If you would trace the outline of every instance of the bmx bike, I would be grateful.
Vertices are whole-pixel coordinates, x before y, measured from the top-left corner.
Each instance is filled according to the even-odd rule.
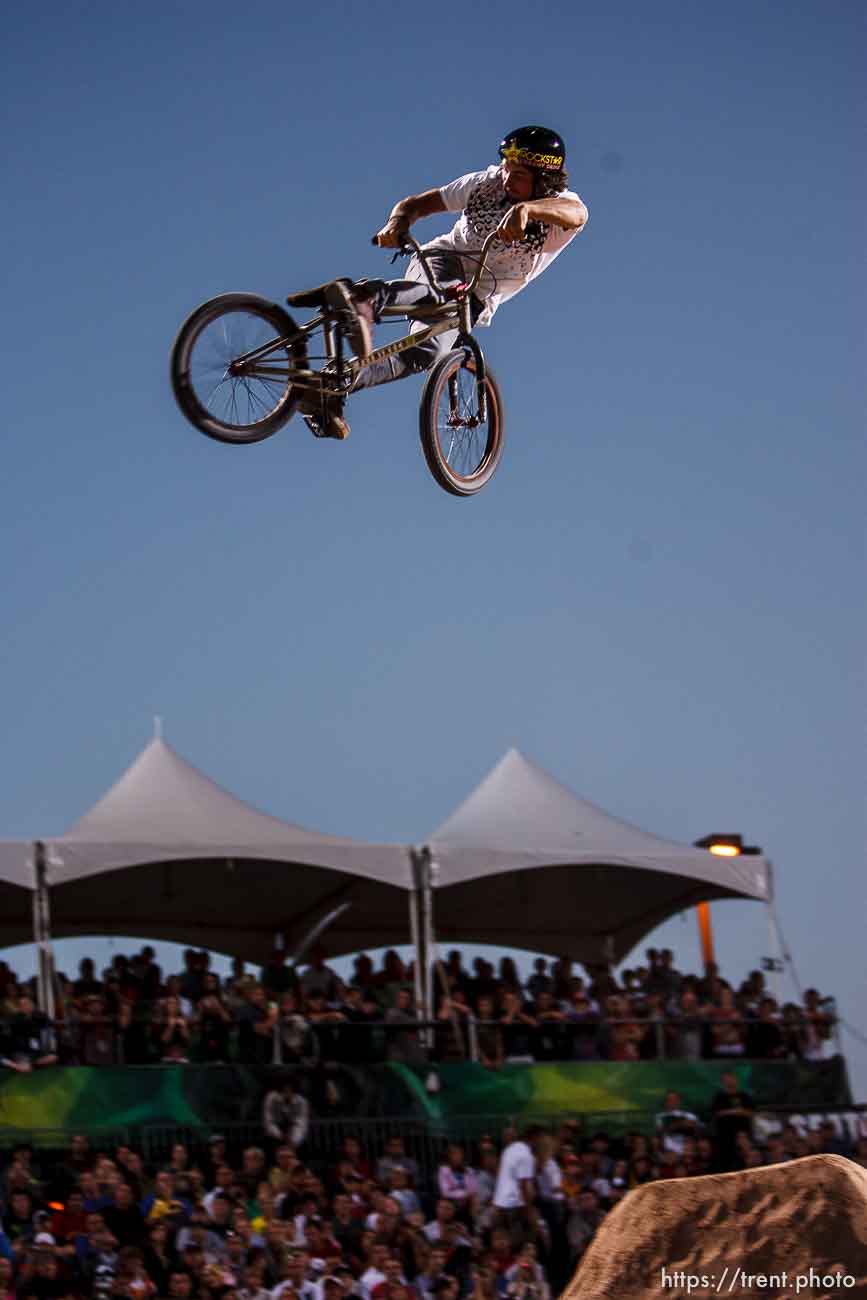
[[[202,303],[184,322],[172,347],[170,367],[172,390],[182,413],[198,430],[217,441],[235,444],[255,443],[272,435],[292,418],[304,398],[306,423],[320,437],[322,421],[309,412],[330,399],[348,397],[359,370],[457,328],[455,347],[439,359],[427,374],[420,400],[419,429],[425,460],[436,482],[449,493],[462,497],[474,495],[489,482],[500,460],[504,443],[503,403],[499,387],[472,332],[472,296],[483,273],[495,233],[484,240],[471,281],[446,288],[438,283],[418,242],[408,234],[396,255],[416,253],[436,300],[416,307],[385,307],[380,316],[427,322],[423,328],[378,348],[363,358],[351,354],[347,341],[347,324],[341,312],[323,307],[308,322],[298,325],[282,306],[254,294],[226,293]]]

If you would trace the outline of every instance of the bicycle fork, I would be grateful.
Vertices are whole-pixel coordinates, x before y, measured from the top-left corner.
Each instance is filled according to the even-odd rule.
[[[472,429],[488,421],[485,359],[481,347],[470,332],[471,327],[469,301],[460,302],[461,316],[461,329],[457,343],[473,356],[477,394],[477,414],[462,422]],[[458,376],[457,372],[448,380],[449,390],[450,409],[453,419],[458,419]]]

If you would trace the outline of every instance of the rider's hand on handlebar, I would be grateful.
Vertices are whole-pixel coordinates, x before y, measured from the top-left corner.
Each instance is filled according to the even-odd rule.
[[[525,236],[528,219],[527,207],[522,203],[517,203],[510,208],[502,219],[496,231],[497,236],[504,242],[508,244],[521,240]]]
[[[409,224],[405,221],[392,218],[386,224],[378,233],[373,236],[372,242],[380,247],[400,249],[403,245],[405,236],[409,229]]]

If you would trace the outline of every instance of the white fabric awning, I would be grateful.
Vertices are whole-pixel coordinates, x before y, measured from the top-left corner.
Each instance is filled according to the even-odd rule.
[[[570,955],[580,960],[621,959],[646,934],[663,920],[696,902],[723,897],[770,899],[770,866],[762,855],[722,858],[688,844],[667,840],[616,818],[567,789],[542,768],[512,748],[427,842],[436,865],[436,924],[438,937],[452,941],[472,937],[475,941]]]
[[[329,951],[340,952],[384,942],[408,942],[408,894],[412,886],[407,850],[402,845],[369,843],[312,831],[266,814],[239,799],[208,778],[161,739],[154,739],[102,799],[65,834],[46,839],[53,933],[57,938],[74,934],[126,934],[210,947],[260,961],[267,956],[278,933],[291,945],[339,902],[351,904],[328,931]],[[0,868],[8,864],[16,882],[32,889],[26,865],[31,846],[5,846],[0,851]],[[18,919],[18,937],[9,937],[10,926],[0,928],[6,943],[26,942],[29,914]]]

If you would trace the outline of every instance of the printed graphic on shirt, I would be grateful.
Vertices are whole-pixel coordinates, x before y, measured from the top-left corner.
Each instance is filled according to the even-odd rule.
[[[465,217],[471,232],[482,241],[497,227],[505,214],[513,205],[513,201],[505,192],[500,176],[497,175],[476,185],[470,196],[465,209]],[[550,228],[546,223],[539,223],[542,229],[531,235],[525,235],[523,239],[510,245],[499,239],[494,240],[492,249],[498,266],[508,270],[509,277],[520,278],[528,276],[533,267],[534,258],[543,250]]]
[[[456,253],[463,258],[465,278],[471,278],[478,264],[478,252],[487,237],[492,234],[513,203],[504,190],[502,168],[495,164],[483,170],[465,174],[439,189],[446,211],[461,214],[451,230],[424,245],[424,250],[442,250]],[[501,303],[511,298],[547,268],[578,232],[577,228],[565,228],[545,222],[541,229],[511,245],[496,239],[492,243],[484,273],[474,293],[485,305],[475,324],[486,327]],[[556,197],[580,203],[579,195],[563,189]],[[422,272],[410,264],[408,278],[421,278]]]

